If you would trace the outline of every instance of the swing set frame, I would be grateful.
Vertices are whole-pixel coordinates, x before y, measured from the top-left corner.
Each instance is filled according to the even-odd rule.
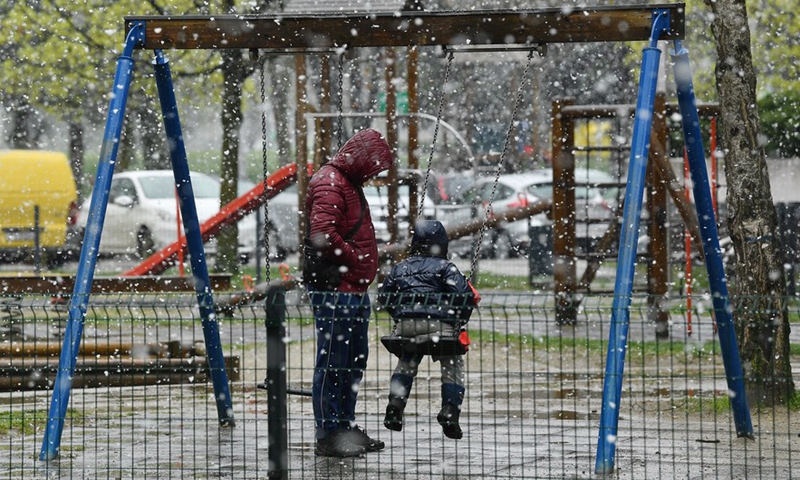
[[[680,43],[684,36],[684,3],[631,6],[601,6],[499,11],[421,11],[317,15],[294,15],[134,16],[125,18],[126,41],[117,65],[86,230],[72,296],[68,308],[69,315],[40,456],[41,461],[57,459],[94,272],[132,74],[135,49],[154,50],[154,70],[180,203],[220,425],[233,426],[235,422],[211,289],[169,64],[164,49],[235,49],[264,50],[274,54],[316,54],[362,47],[440,47],[468,51],[492,49],[535,49],[550,43],[649,41],[643,57],[620,244],[595,471],[600,474],[613,471],[634,262],[660,51],[656,46],[658,40],[673,40],[677,88],[694,186],[722,351],[738,436],[753,436],[721,257],[708,183],[688,58]],[[286,449],[285,400],[270,389],[270,418],[276,422],[269,458],[278,460],[271,467],[270,478],[288,478]],[[268,329],[270,313],[282,298],[280,291],[267,297]]]

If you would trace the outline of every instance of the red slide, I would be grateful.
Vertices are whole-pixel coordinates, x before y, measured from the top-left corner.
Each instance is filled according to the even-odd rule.
[[[264,182],[261,182],[246,193],[226,205],[217,213],[200,226],[201,235],[204,243],[215,236],[224,228],[237,222],[263,204]],[[143,262],[127,272],[123,276],[159,275],[175,264],[180,252],[186,253],[188,249],[185,236],[147,258]],[[297,180],[297,174],[296,164],[289,164],[279,169],[267,178],[267,199],[272,198]]]

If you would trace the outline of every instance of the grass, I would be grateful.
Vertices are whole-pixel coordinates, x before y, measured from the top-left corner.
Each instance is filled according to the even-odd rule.
[[[603,353],[607,351],[608,345],[607,340],[567,337],[551,337],[547,336],[535,337],[531,335],[505,334],[493,331],[479,330],[470,330],[470,336],[475,342],[504,344],[505,345],[521,345],[542,346],[550,351],[581,350],[590,353]],[[695,356],[720,355],[719,345],[714,341],[708,341],[698,347],[681,342],[661,341],[632,341],[627,344],[628,355],[645,356],[670,356],[688,353]]]
[[[788,409],[792,411],[800,411],[800,391],[795,391],[795,392],[792,397],[788,400],[787,405]]]
[[[730,401],[729,397],[714,395],[714,398],[694,397],[687,398],[683,404],[673,404],[673,407],[680,409],[682,407],[688,412],[693,413],[718,414],[724,414],[731,411]]]
[[[527,291],[532,289],[526,276],[499,275],[486,272],[481,272],[478,276],[476,288],[480,288],[488,290],[516,290]],[[256,267],[247,265],[241,268],[239,273],[232,276],[231,281],[232,288],[235,290],[242,288],[244,277],[256,278]],[[280,273],[278,265],[281,262],[271,262],[270,273],[270,279],[280,278]],[[291,266],[289,271],[290,275],[297,276],[301,273],[297,266]]]
[[[527,276],[519,276],[499,275],[486,272],[479,272],[475,287],[479,289],[490,290],[494,289],[501,290],[519,290],[526,291],[532,288],[529,284]]]
[[[800,323],[800,303],[796,300],[796,296],[789,299],[787,307],[788,313],[788,319],[789,323]]]
[[[694,397],[687,398],[683,404],[674,404],[673,407],[678,408],[684,407],[687,412],[696,413],[704,413],[723,414],[731,411],[731,403],[729,397],[722,395],[714,395],[714,398]],[[800,391],[796,391],[786,402],[786,407],[791,411],[800,411]]]
[[[35,409],[32,411],[14,411],[0,412],[0,435],[7,435],[13,432],[17,432],[23,435],[30,435],[42,430],[46,425],[48,419],[49,411],[42,409]],[[75,423],[83,423],[83,416],[75,409],[69,408],[67,411],[67,419]]]

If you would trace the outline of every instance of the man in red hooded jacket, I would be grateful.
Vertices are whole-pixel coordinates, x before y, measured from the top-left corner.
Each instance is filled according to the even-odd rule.
[[[327,261],[339,267],[330,277],[335,277],[335,281],[307,285],[314,313],[317,333],[317,354],[312,391],[313,406],[316,426],[316,454],[321,456],[348,457],[381,450],[385,443],[371,438],[355,424],[355,408],[359,386],[368,358],[368,323],[371,311],[367,289],[376,276],[378,268],[378,253],[374,228],[362,188],[363,183],[388,169],[393,159],[391,149],[379,132],[368,129],[359,132],[346,142],[332,160],[320,168],[310,181],[305,202],[305,209],[310,227],[306,241]]]

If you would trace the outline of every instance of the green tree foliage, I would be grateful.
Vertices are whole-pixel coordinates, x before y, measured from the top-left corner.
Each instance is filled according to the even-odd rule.
[[[747,0],[752,56],[757,78],[757,93],[759,113],[762,119],[762,132],[767,151],[771,155],[794,156],[800,152],[800,138],[796,132],[800,117],[800,95],[794,92],[800,92],[800,68],[797,61],[800,56],[800,24],[794,0]],[[685,46],[689,49],[693,65],[694,84],[699,101],[718,102],[715,87],[715,69],[716,61],[715,40],[710,29],[715,17],[711,10],[705,6],[701,0],[688,0],[686,11],[686,35]]]
[[[751,40],[754,62],[759,80],[759,97],[769,94],[792,91],[796,92],[800,91],[800,68],[797,61],[800,56],[800,22],[797,11],[797,3],[793,0],[748,0],[747,4],[750,20]]]
[[[159,14],[166,10],[156,2],[85,0],[78,2],[71,0],[50,0],[37,2],[14,2],[0,21],[0,27],[6,33],[0,71],[0,99],[7,104],[18,104],[24,101],[37,111],[43,112],[56,121],[100,129],[107,111],[108,98],[117,58],[124,43],[124,16],[138,14]],[[209,93],[213,93],[215,65],[195,52],[188,52],[180,55],[197,57],[201,62],[181,62],[190,65],[190,69],[175,68],[173,72],[178,84],[181,78],[208,75],[211,81],[203,82],[204,88],[191,88],[184,96],[190,100],[201,101],[209,98]],[[155,96],[155,86],[146,62],[138,62],[132,85],[132,92]],[[190,1],[172,1],[167,2],[179,11],[197,12]],[[139,106],[129,104],[130,110],[136,110]]]
[[[770,156],[793,157],[800,156],[800,132],[798,128],[800,124],[800,90],[786,90],[781,92],[771,93],[758,100],[758,106],[761,123],[761,132],[764,138],[765,149]]]
[[[800,56],[800,23],[796,9],[796,3],[789,0],[752,0],[747,2],[751,20],[751,37],[754,61],[758,74],[758,107],[764,144],[769,155],[784,156],[800,156],[800,135],[797,130],[800,123],[800,68],[797,61]]]
[[[238,2],[234,0],[222,0],[199,3],[191,0],[122,0],[114,2],[103,0],[40,0],[14,2],[0,9],[0,26],[6,35],[0,49],[3,53],[0,74],[0,100],[6,105],[14,105],[14,112],[44,112],[56,121],[68,123],[70,127],[71,145],[83,145],[84,126],[94,126],[94,136],[100,135],[107,108],[116,61],[124,44],[124,16],[129,15],[157,15],[253,13],[270,2]],[[223,204],[236,196],[236,180],[238,176],[238,146],[241,121],[242,84],[253,71],[253,65],[238,51],[168,51],[178,101],[182,110],[193,108],[207,112],[210,118],[223,118],[225,144],[220,149],[219,174],[223,180],[222,197]],[[159,111],[154,103],[146,101],[156,96],[152,73],[142,56],[153,52],[137,52],[133,78],[120,154],[120,165],[155,167],[164,166],[163,143],[154,142],[153,138],[163,138]],[[223,256],[226,268],[237,269],[235,228],[231,236],[220,241],[220,251],[229,253]],[[20,122],[29,117],[18,115]]]

